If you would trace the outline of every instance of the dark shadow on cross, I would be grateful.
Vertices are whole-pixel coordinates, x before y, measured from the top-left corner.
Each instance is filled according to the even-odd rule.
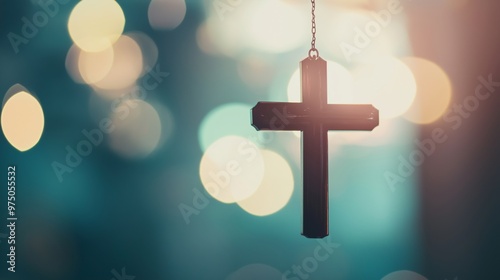
[[[309,238],[322,238],[328,235],[328,130],[372,130],[379,125],[379,111],[371,105],[355,105],[327,104],[327,62],[319,57],[317,58],[307,58],[300,62],[302,97],[302,103],[270,102],[259,102],[252,110],[252,125],[258,130],[302,131],[302,141],[303,199],[303,227],[302,234]]]

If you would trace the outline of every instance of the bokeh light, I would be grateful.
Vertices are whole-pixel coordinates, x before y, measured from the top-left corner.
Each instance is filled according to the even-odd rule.
[[[338,0],[316,1],[317,46],[328,65],[328,102],[334,104],[374,103],[383,115],[379,127],[370,132],[329,132],[329,158],[332,241],[345,243],[340,249],[319,248],[328,261],[318,260],[319,268],[309,274],[318,243],[300,236],[300,224],[302,160],[301,141],[290,132],[256,131],[251,125],[251,109],[258,101],[301,102],[299,61],[307,56],[311,37],[311,2],[306,0],[211,0],[207,1],[165,0],[134,1],[98,0],[60,1],[38,5],[32,0],[9,5],[9,17],[5,18],[5,32],[25,37],[1,54],[3,81],[26,80],[40,92],[37,109],[15,109],[16,131],[43,120],[38,131],[29,127],[35,147],[24,154],[11,147],[11,139],[4,141],[3,157],[13,156],[20,171],[32,170],[31,176],[20,176],[25,205],[24,214],[39,208],[54,210],[33,217],[34,224],[48,229],[39,234],[21,235],[19,256],[33,250],[19,273],[48,279],[105,278],[127,273],[154,279],[282,279],[306,278],[295,273],[297,266],[312,279],[362,279],[387,275],[383,280],[411,279],[412,272],[387,274],[397,267],[418,268],[421,252],[418,227],[419,214],[417,169],[398,183],[395,195],[388,193],[395,188],[384,180],[384,172],[401,173],[399,158],[411,156],[416,126],[402,118],[412,102],[411,92],[418,89],[410,67],[393,57],[410,56],[407,28],[417,28],[418,18],[426,15],[418,5],[405,5],[405,11],[393,17],[381,33],[349,60],[338,46],[342,42],[353,43],[356,28],[363,28],[393,0]],[[94,140],[85,131],[100,129],[109,118],[112,129],[94,146],[91,156],[80,154],[81,143]],[[15,95],[6,94],[0,111],[3,131],[8,109],[25,90],[16,89]],[[140,79],[159,63],[163,70],[171,71],[172,77],[162,83],[153,71]],[[133,256],[139,249],[145,257],[134,264],[121,263],[114,258]],[[451,6],[468,0],[444,0],[436,11],[447,13]],[[152,233],[130,246],[122,246],[142,231]],[[382,259],[369,251],[376,247],[392,248]],[[216,3],[230,7],[221,19],[216,12]],[[68,166],[63,175],[53,167],[55,162]],[[36,28],[36,37],[25,36],[32,22]],[[38,228],[25,219],[24,233]],[[414,44],[417,52],[428,50],[428,44]],[[66,68],[74,83],[60,66],[67,51]],[[52,17],[47,26],[38,26],[45,15]],[[40,115],[36,121],[24,118],[27,113]],[[94,251],[107,252],[95,258]],[[52,228],[46,219],[57,222]],[[393,55],[388,61],[378,58]],[[203,269],[192,269],[202,263]],[[423,34],[420,29],[411,34]]]
[[[260,185],[264,176],[264,165],[261,153],[257,146],[251,141],[245,138],[238,136],[226,136],[221,138],[208,147],[202,157],[200,164],[199,173],[201,181],[204,187],[209,194],[216,199],[224,203],[234,203],[246,199],[255,193]]]
[[[236,56],[249,50],[256,52],[267,53],[279,53],[289,51],[301,46],[307,40],[309,21],[307,13],[288,1],[278,0],[255,0],[238,3],[245,6],[235,5],[239,8],[229,6],[225,11],[224,8],[210,8],[211,13],[206,22],[206,24],[200,32],[204,32],[198,36],[198,45],[205,51],[214,53],[214,49],[223,54],[229,56]],[[279,10],[279,17],[275,12]]]
[[[135,83],[143,71],[143,61],[142,52],[138,44],[130,36],[122,35],[113,46],[113,52],[114,56],[112,65],[106,76],[99,81],[93,84],[97,89],[108,90],[117,90],[129,87]],[[94,67],[100,67],[100,64],[95,64]],[[96,90],[100,93],[104,91]]]
[[[301,45],[305,41],[308,28],[308,20],[298,8],[282,0],[267,0],[265,1],[258,1],[253,7],[247,7],[249,10],[246,17],[245,28],[242,33],[249,47],[267,52],[276,53],[288,51],[293,49]],[[279,16],[277,16],[276,11],[279,11]]]
[[[203,120],[199,128],[198,136],[201,149],[205,151],[209,145],[224,136],[231,135],[235,135],[249,138],[256,137],[257,132],[251,125],[250,114],[251,106],[243,103],[227,103],[214,109],[207,114]]]
[[[6,101],[3,107],[1,115],[1,124],[3,132],[6,138],[11,145],[20,151],[27,151],[36,145],[39,141],[43,132],[45,120],[43,110],[38,100],[26,91],[22,91],[15,94]]]
[[[293,192],[294,186],[294,180],[292,171],[287,161],[281,156],[275,152],[268,150],[262,150],[261,152],[265,168],[262,182],[254,194],[247,199],[237,202],[240,207],[249,213],[258,216],[265,216],[275,213],[283,208],[288,202]]]
[[[415,57],[407,57],[401,60],[412,70],[417,84],[417,92],[415,101],[404,116],[407,119],[412,122],[419,124],[426,124],[434,122],[444,114],[448,107],[452,96],[452,86],[449,77],[441,67],[431,61]]]
[[[162,133],[162,124],[159,115],[153,106],[141,100],[128,100],[122,102],[113,112],[111,116],[111,121],[109,143],[112,149],[119,154],[128,158],[144,158],[154,151],[158,146]]]
[[[416,84],[414,76],[408,67],[399,60],[393,57],[384,57],[368,63],[360,65],[353,70],[354,82],[354,94],[356,103],[363,103],[372,104],[379,110],[380,118],[392,118],[397,117],[405,113],[410,107],[415,99],[416,89]]]
[[[186,12],[186,4],[185,0],[151,0],[148,10],[148,14],[149,22],[152,28],[162,30],[162,29],[169,30],[174,29],[181,24],[185,16]]]
[[[70,15],[68,23],[68,27],[69,33],[74,43],[81,49],[88,52],[97,52],[102,51],[112,46],[112,44],[117,41],[124,29],[125,23],[125,16],[119,4],[113,0],[85,0],[77,3]]]
[[[326,16],[322,16],[319,13],[317,17],[318,22],[317,25],[327,28],[328,32],[322,32],[321,40],[317,40],[317,47],[321,52],[322,56],[329,55],[338,58],[345,58],[348,62],[355,61],[360,57],[356,56],[348,57],[341,47],[344,44],[354,44],[354,38],[356,34],[355,29],[363,26],[372,19],[367,11],[358,9],[351,9],[347,7],[337,7],[339,6],[326,10],[324,9],[318,9],[318,13],[323,12]]]
[[[231,57],[235,56],[243,50],[245,45],[242,34],[242,17],[236,17],[236,14],[241,10],[237,10],[229,15],[231,17],[226,20],[226,24],[223,24],[217,17],[213,16],[207,19],[206,24],[200,31],[207,34],[198,38],[198,45],[204,50],[210,53],[219,53]],[[231,22],[233,24],[227,24],[227,22]],[[203,33],[199,35],[204,35]]]
[[[78,68],[81,78],[88,84],[93,84],[98,82],[108,75],[114,62],[114,50],[111,46],[102,51],[98,52],[90,52],[80,51],[78,59]]]
[[[349,63],[358,62],[366,62],[376,58],[382,55],[388,56],[395,56],[408,55],[412,52],[407,30],[405,13],[393,14],[389,19],[385,19],[390,23],[384,23],[376,33],[360,39],[368,22],[378,23],[373,12],[379,12],[388,7],[388,2],[379,4],[375,0],[359,1],[343,0],[342,3],[336,3],[340,1],[326,1],[317,3],[317,25],[324,28],[318,29],[318,35],[317,48],[321,51],[321,55],[326,58],[330,57],[339,61],[341,60]],[[309,4],[302,1],[295,1],[303,4],[302,9],[306,10]],[[366,2],[361,5],[361,1]]]

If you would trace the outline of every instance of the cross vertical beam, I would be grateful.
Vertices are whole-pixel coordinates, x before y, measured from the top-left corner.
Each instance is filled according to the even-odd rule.
[[[303,222],[302,235],[311,238],[321,238],[328,235],[328,134],[322,122],[313,122],[303,129],[302,136],[302,150],[303,190]],[[302,103],[307,106],[309,113],[315,112],[317,113],[322,112],[327,103],[327,68],[326,60],[307,58],[300,62],[301,76]]]

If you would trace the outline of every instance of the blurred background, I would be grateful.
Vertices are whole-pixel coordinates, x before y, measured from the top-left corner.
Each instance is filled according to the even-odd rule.
[[[322,58],[328,61],[328,103],[372,104],[380,110],[380,125],[372,132],[329,131],[330,236],[321,241],[301,237],[301,144],[299,132],[257,132],[250,124],[250,109],[259,101],[301,101],[299,62],[307,56],[311,38],[311,2],[304,0],[137,0],[133,1],[85,0],[0,1],[0,59],[1,125],[0,220],[0,279],[147,279],[492,279],[498,274],[500,221],[499,130],[500,83],[498,17],[500,2],[487,0],[317,0],[317,47]],[[8,166],[16,166],[16,273],[8,272],[7,183]]]

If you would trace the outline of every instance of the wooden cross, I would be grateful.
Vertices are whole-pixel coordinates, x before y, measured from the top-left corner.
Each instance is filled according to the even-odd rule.
[[[328,130],[373,130],[379,123],[379,117],[378,110],[371,105],[351,105],[327,104],[327,62],[319,57],[309,57],[300,62],[302,95],[302,103],[270,102],[259,102],[252,110],[252,125],[258,130],[302,130],[302,148],[303,158],[302,162],[303,178],[303,224],[302,235],[311,238],[322,238],[328,235]]]

